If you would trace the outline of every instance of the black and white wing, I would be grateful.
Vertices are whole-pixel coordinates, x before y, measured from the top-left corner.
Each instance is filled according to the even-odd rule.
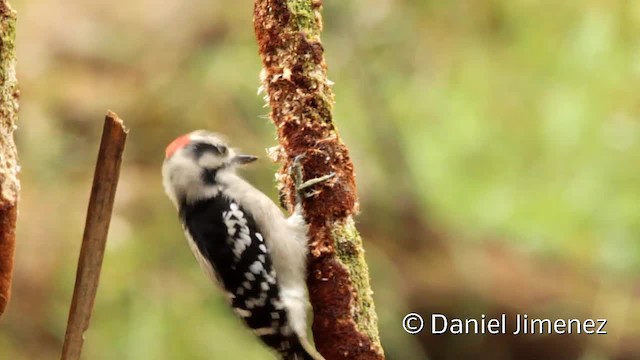
[[[253,218],[237,203],[223,196],[217,196],[212,198],[181,206],[180,216],[192,249],[201,266],[211,275],[215,276],[226,292],[235,311],[264,343],[280,353],[284,359],[313,359],[304,349],[299,339],[289,325],[287,312],[280,295],[277,277],[267,246]]]

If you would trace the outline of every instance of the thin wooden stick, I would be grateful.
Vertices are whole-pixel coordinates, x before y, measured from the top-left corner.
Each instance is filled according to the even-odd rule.
[[[77,270],[73,297],[70,309],[61,360],[76,360],[80,358],[84,337],[84,332],[88,329],[98,286],[100,273],[103,260],[106,242],[120,169],[127,133],[122,121],[115,113],[109,111],[106,116],[93,182]]]

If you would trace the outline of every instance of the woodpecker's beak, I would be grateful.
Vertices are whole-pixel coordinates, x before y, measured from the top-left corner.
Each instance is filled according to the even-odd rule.
[[[242,165],[250,163],[255,161],[259,158],[258,157],[250,155],[237,155],[232,159],[232,163]]]

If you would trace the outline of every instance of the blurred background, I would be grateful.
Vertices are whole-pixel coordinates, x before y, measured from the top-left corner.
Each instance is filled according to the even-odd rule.
[[[336,96],[335,120],[355,162],[361,207],[358,226],[364,236],[383,342],[388,359],[640,359],[640,27],[640,1],[605,1],[465,0],[437,1],[377,0],[325,1],[323,42]],[[245,171],[246,176],[277,199],[273,176],[278,166],[266,158],[264,149],[277,143],[261,96],[256,96],[261,65],[252,29],[252,1],[192,0],[136,1],[12,0],[18,14],[17,43],[21,104],[18,141],[22,168],[22,186],[13,297],[0,325],[0,359],[58,359],[73,287],[83,225],[103,119],[108,108],[120,114],[130,130],[97,300],[84,348],[84,359],[269,359],[273,357],[241,325],[193,260],[172,207],[161,187],[160,168],[166,144],[180,134],[202,127],[226,134],[236,146],[263,159]],[[450,336],[409,335],[403,332],[400,319],[409,311],[428,316],[435,311],[453,317],[525,313],[542,318],[608,318],[608,335]]]

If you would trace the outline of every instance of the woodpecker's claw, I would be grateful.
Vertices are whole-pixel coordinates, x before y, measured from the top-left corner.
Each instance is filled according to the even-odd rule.
[[[297,190],[300,191],[312,186],[323,182],[328,180],[332,178],[336,175],[335,173],[331,173],[326,175],[308,180],[298,186],[297,185]]]
[[[331,173],[326,175],[308,180],[303,182],[302,167],[300,163],[304,156],[306,155],[302,154],[295,157],[289,171],[290,176],[293,178],[295,184],[296,194],[296,204],[301,204],[304,198],[309,198],[317,194],[319,191],[315,191],[308,193],[304,190],[315,185],[326,181],[332,178],[337,174]]]

